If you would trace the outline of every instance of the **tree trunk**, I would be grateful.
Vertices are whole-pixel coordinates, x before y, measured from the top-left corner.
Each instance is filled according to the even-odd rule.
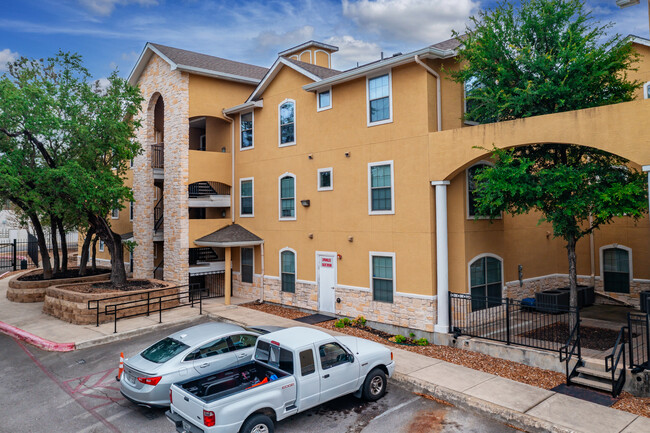
[[[126,272],[124,264],[123,249],[120,235],[112,231],[109,224],[104,217],[99,217],[96,215],[90,214],[88,215],[90,224],[92,224],[101,240],[104,241],[105,246],[108,247],[111,258],[111,272],[110,281],[115,286],[122,286],[126,284]]]
[[[43,270],[43,278],[47,280],[52,278],[52,271],[49,254],[45,237],[39,218],[36,214],[29,214],[30,221],[31,221],[37,236],[38,244],[41,255]]]
[[[83,242],[82,247],[79,268],[79,276],[86,276],[87,263],[89,258],[89,250],[94,233],[94,229],[91,227],[89,227]]]
[[[63,222],[61,218],[57,218],[57,226],[61,242],[61,268],[62,272],[66,272],[68,267],[68,249],[66,237],[66,234],[64,230]]]
[[[577,282],[577,269],[576,265],[577,261],[575,249],[576,247],[576,239],[572,235],[567,241],[567,250],[569,265],[569,276],[570,298],[569,304],[572,308],[573,311],[577,311],[578,307]],[[570,312],[570,330],[573,330],[576,324],[576,315]]]
[[[53,273],[56,274],[60,272],[60,262],[58,245],[57,236],[57,228],[54,215],[50,215],[50,228],[51,232],[50,234],[52,245],[52,250],[54,266]]]
[[[96,271],[96,245],[99,238],[96,234],[93,239],[92,246],[92,259],[91,268],[94,274]]]

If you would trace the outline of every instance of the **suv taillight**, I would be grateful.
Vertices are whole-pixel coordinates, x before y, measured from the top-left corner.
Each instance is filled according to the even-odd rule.
[[[137,380],[142,383],[147,385],[151,385],[153,386],[157,385],[160,381],[162,377],[158,376],[159,377],[138,377]]]
[[[214,412],[204,410],[203,412],[204,424],[205,426],[210,427],[214,426],[216,422]]]

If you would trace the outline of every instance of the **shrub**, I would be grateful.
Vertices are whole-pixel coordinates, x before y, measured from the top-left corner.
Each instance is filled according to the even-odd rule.
[[[415,344],[419,346],[426,346],[430,344],[426,338],[421,338],[416,340],[415,339]]]
[[[397,336],[396,334],[394,338],[396,343],[402,343],[406,342],[406,337],[399,334]]]
[[[412,339],[416,338],[415,337],[415,335],[412,331],[410,334],[409,332],[409,337]]]
[[[360,315],[353,321],[356,326],[365,327],[367,321],[364,316]]]
[[[345,317],[340,319],[339,319],[336,321],[334,326],[337,328],[346,328],[344,327],[349,326],[353,323],[352,322],[349,318]]]

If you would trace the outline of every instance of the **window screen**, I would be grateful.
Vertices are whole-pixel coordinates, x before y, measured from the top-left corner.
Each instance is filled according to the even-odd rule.
[[[393,257],[377,256],[372,256],[372,270],[373,300],[383,302],[393,303]]]
[[[241,274],[242,282],[251,283],[253,282],[253,248],[241,248]]]
[[[380,165],[370,167],[371,189],[371,211],[388,211],[392,210],[392,193],[391,170],[390,164]]]
[[[618,248],[611,248],[603,251],[603,264],[604,290],[606,291],[620,293],[629,293],[630,289],[629,280],[630,280],[629,271],[629,255],[628,251]]]
[[[368,80],[369,113],[370,123],[385,120],[390,118],[390,94],[389,75],[388,74],[377,77]]]

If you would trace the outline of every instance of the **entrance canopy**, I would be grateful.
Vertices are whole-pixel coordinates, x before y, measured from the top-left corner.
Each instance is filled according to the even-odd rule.
[[[219,247],[223,248],[234,247],[246,247],[264,244],[264,240],[256,235],[237,224],[232,224],[194,241],[195,245],[210,247]]]

